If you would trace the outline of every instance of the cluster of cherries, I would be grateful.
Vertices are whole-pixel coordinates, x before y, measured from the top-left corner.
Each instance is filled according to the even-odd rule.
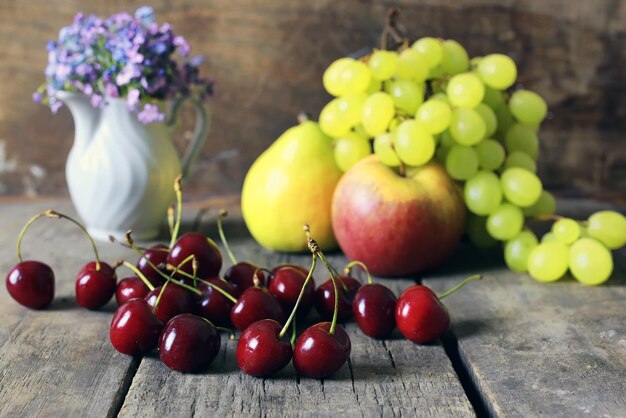
[[[286,264],[267,270],[250,263],[237,261],[226,240],[222,226],[223,210],[218,217],[218,229],[225,248],[233,264],[221,278],[222,256],[214,241],[197,232],[189,232],[178,237],[181,220],[182,195],[179,180],[175,186],[178,203],[177,219],[170,218],[171,242],[142,249],[135,244],[129,231],[126,235],[126,244],[141,255],[137,263],[119,262],[113,267],[99,259],[93,238],[89,237],[97,259],[85,265],[76,277],[76,301],[87,309],[99,309],[115,295],[119,307],[113,317],[110,328],[110,340],[116,350],[127,355],[141,356],[157,348],[162,362],[172,369],[184,372],[196,372],[207,368],[220,350],[220,331],[231,325],[242,332],[237,345],[236,358],[240,368],[246,373],[255,376],[270,376],[286,366],[291,360],[299,375],[315,378],[328,377],[342,367],[350,355],[350,338],[339,323],[353,318],[366,335],[376,338],[388,337],[396,326],[405,337],[417,343],[426,343],[441,337],[449,325],[449,315],[440,300],[477,276],[472,276],[438,298],[429,288],[419,285],[411,286],[397,299],[391,290],[381,284],[373,283],[365,265],[357,261],[349,263],[341,275],[332,267],[305,226],[310,251],[312,255],[310,269]],[[18,263],[7,275],[6,284],[10,295],[20,304],[35,309],[42,309],[49,305],[54,295],[54,274],[49,266],[38,261],[23,261],[20,252],[20,242],[27,228],[40,217],[65,218],[76,224],[89,236],[82,225],[68,216],[49,210],[34,217],[24,226],[17,243]],[[296,340],[296,318],[304,318],[314,306],[323,321],[306,328]],[[326,266],[330,277],[316,289],[312,275],[318,259]],[[367,272],[368,283],[363,285],[350,274],[355,265]],[[123,264],[136,275],[117,281],[116,269]],[[291,326],[291,337],[286,335]]]

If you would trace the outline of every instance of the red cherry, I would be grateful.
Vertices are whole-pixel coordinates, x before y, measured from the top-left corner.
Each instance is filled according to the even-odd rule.
[[[292,356],[292,349],[291,344],[287,338],[279,336],[282,328],[282,325],[274,320],[268,319],[263,319],[252,324],[244,330],[240,337],[237,345],[236,356],[237,362],[241,370],[250,375],[258,377],[269,376],[284,368],[289,362]]]
[[[161,361],[169,368],[182,372],[195,372],[207,368],[219,353],[221,343],[218,331],[210,322],[203,318],[192,314],[180,314],[169,320],[162,333],[159,342],[159,353]]]
[[[352,305],[352,309],[353,315],[360,329],[367,335],[374,338],[381,338],[390,334],[395,327],[395,318],[396,298],[392,291],[383,285],[375,283],[371,283],[363,286],[356,292]]]
[[[448,328],[450,320],[447,310],[436,295],[430,288],[420,285],[414,285],[405,290],[398,299],[395,314],[396,321],[398,328],[406,338],[416,343],[425,343],[430,342],[442,336]]]
[[[228,326],[230,322],[230,314],[231,310],[234,305],[232,301],[209,285],[201,283],[198,288],[202,293],[197,303],[197,314],[209,320],[219,326]],[[227,282],[219,278],[212,278],[207,281],[222,289],[232,295],[236,294],[235,289]]]
[[[272,271],[272,278],[268,288],[269,292],[273,295],[280,304],[284,312],[290,312],[294,307],[308,274],[308,271],[296,266],[285,265],[276,267]],[[315,290],[315,283],[312,277],[307,284],[297,312],[298,317],[305,317],[312,307]]]
[[[155,314],[158,319],[165,323],[175,316],[184,313],[190,313],[193,309],[193,298],[191,293],[187,290],[171,282],[165,289],[157,307]],[[150,307],[153,308],[161,292],[162,287],[158,287],[146,295],[145,299]]]
[[[144,299],[133,299],[118,308],[113,317],[110,329],[110,340],[114,348],[121,353],[130,355],[137,356],[147,353],[157,346],[160,334],[163,324],[156,316],[152,314],[151,308]]]
[[[341,276],[341,280],[337,280],[337,286],[339,291],[338,321],[344,321],[350,318],[352,314],[352,302],[355,294],[361,286],[360,281],[348,276]],[[335,304],[335,295],[332,280],[328,279],[317,288],[314,295],[314,300],[315,308],[323,319],[330,320],[333,316]],[[343,288],[342,281],[347,288],[347,291]]]
[[[265,273],[256,266],[247,262],[238,262],[232,266],[225,272],[224,277],[232,286],[237,291],[233,296],[239,296],[247,289],[255,286],[254,281],[254,274],[256,271],[260,286],[266,286],[266,280]]]
[[[311,326],[304,331],[297,340],[294,350],[293,357],[293,364],[298,373],[304,376],[314,378],[324,378],[331,375],[341,368],[350,355],[351,347],[350,339],[345,331],[341,326],[337,324],[335,329],[335,333],[331,335],[330,332],[331,322],[322,322]]]
[[[106,263],[100,261],[100,270],[96,270],[97,264],[91,261],[81,269],[76,279],[75,286],[75,291],[77,303],[81,306],[91,310],[96,310],[108,303],[112,297],[116,290],[116,286],[117,276],[114,269]]]
[[[11,269],[6,277],[6,287],[11,297],[16,301],[22,305],[34,309],[42,309],[48,306],[51,302],[54,296],[55,280],[53,270],[46,264],[38,261],[31,260],[20,262]]]
[[[165,269],[165,265],[167,264],[168,260],[169,247],[164,244],[157,244],[150,247],[148,250],[144,251],[143,256],[138,259],[136,266],[155,287],[163,284],[164,280],[157,270],[152,267],[149,262],[158,267],[163,266],[161,271],[167,274],[169,274]]]
[[[177,267],[187,258],[192,255],[195,256],[198,267],[197,274],[199,278],[210,277],[215,277],[218,275],[222,265],[222,259],[221,254],[216,245],[208,240],[206,236],[195,232],[190,232],[184,234],[176,241],[167,257],[167,263]],[[192,262],[188,262],[179,269],[189,274],[193,274]]]
[[[285,319],[284,314],[280,305],[272,295],[264,288],[251,287],[245,290],[231,310],[230,316],[232,324],[239,330],[244,330],[253,323],[263,319],[273,319],[280,323],[284,323]]]
[[[145,284],[140,278],[135,276],[136,277],[128,277],[121,280],[117,285],[115,294],[118,305],[122,305],[127,302],[131,299],[136,298],[144,298],[150,291],[148,287]]]

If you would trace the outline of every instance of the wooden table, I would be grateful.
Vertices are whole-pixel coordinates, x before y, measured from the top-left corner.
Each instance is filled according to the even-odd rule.
[[[271,379],[251,378],[238,370],[234,357],[236,342],[223,338],[222,352],[204,374],[183,374],[167,369],[154,354],[138,360],[115,352],[108,341],[108,327],[115,307],[113,301],[100,313],[79,309],[74,300],[73,279],[81,265],[92,258],[85,238],[69,223],[51,220],[37,222],[23,242],[23,256],[49,262],[57,276],[57,294],[52,306],[44,311],[29,310],[12,301],[5,290],[0,293],[0,416],[280,416],[468,416],[477,415],[518,416],[626,416],[626,253],[615,254],[616,271],[606,286],[587,288],[568,278],[553,284],[541,284],[524,275],[507,271],[497,251],[479,251],[463,244],[445,266],[413,279],[384,281],[397,293],[418,281],[441,292],[472,273],[482,273],[484,278],[445,300],[452,317],[452,328],[441,342],[419,346],[405,340],[396,332],[390,339],[380,341],[365,337],[353,323],[346,324],[353,346],[349,363],[331,379],[321,381],[297,377],[291,365]],[[65,200],[3,201],[0,219],[2,242],[0,260],[4,273],[15,263],[14,242],[20,227],[31,215],[49,207],[73,214],[70,204]],[[265,266],[290,261],[306,265],[310,257],[277,254],[261,249],[251,241],[240,220],[232,219],[226,224],[236,255]],[[599,207],[595,202],[559,201],[560,213],[585,215]],[[102,242],[99,247],[105,260],[137,259],[128,249]],[[216,237],[214,226],[209,218],[200,230]],[[338,253],[330,257],[338,268],[346,260]],[[319,281],[325,274],[319,269],[315,276]]]

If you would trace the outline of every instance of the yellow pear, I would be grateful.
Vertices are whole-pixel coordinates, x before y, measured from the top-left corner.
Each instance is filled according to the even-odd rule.
[[[307,243],[303,228],[303,224],[309,224],[313,235],[323,250],[335,248],[337,244],[334,237],[331,222],[331,205],[334,189],[342,174],[335,162],[331,138],[323,133],[316,122],[306,120],[284,132],[253,164],[245,178],[242,193],[242,210],[244,219],[250,232],[257,242],[263,246],[274,250],[288,252],[299,252],[307,249]]]

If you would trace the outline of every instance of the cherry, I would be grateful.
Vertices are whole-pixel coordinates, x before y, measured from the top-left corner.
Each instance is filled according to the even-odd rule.
[[[103,262],[90,262],[81,269],[76,279],[75,290],[77,303],[81,306],[91,310],[98,309],[108,303],[116,291],[117,277],[115,269],[108,264]]]
[[[470,281],[480,279],[481,275],[475,275],[469,277],[458,285],[438,297],[430,288],[420,285],[411,286],[402,293],[397,302],[395,314],[396,321],[399,331],[408,339],[416,343],[427,343],[441,337],[447,330],[450,322],[450,318],[447,309],[440,300],[446,297],[454,292]]]
[[[196,372],[208,367],[218,354],[221,343],[219,334],[214,325],[204,318],[190,314],[179,314],[168,321],[161,335],[159,342],[159,353],[161,361],[169,368],[182,372]]]
[[[196,232],[188,232],[180,237],[173,245],[167,257],[167,263],[174,266],[179,266],[182,271],[188,274],[193,274],[192,263],[181,264],[192,255],[195,259],[198,267],[197,274],[198,277],[215,277],[218,275],[222,265],[222,258],[219,250],[217,246],[205,236]]]
[[[151,266],[157,266],[161,272],[166,273],[165,266],[167,263],[169,249],[167,245],[163,244],[157,244],[150,247],[148,250],[144,251],[142,255],[137,262],[136,266],[154,286],[158,286],[164,283],[164,280],[160,273]]]
[[[349,276],[344,275],[336,282],[339,289],[338,321],[344,321],[350,318],[352,314],[352,302],[355,294],[362,284],[359,281]],[[332,279],[328,279],[317,288],[314,295],[314,300],[315,308],[323,319],[330,320],[333,315],[335,302],[335,296]],[[347,290],[343,287],[346,286]]]
[[[350,339],[344,329],[339,325],[331,332],[332,323],[328,322],[322,322],[311,326],[304,331],[297,340],[293,353],[293,364],[298,373],[304,376],[314,378],[324,378],[333,374],[343,366],[349,357],[351,349]]]
[[[51,268],[47,264],[37,261],[30,260],[26,261],[21,261],[10,270],[6,277],[6,287],[11,297],[20,304],[29,308],[36,309],[42,309],[46,307],[50,304],[54,297],[55,281],[54,274]]]
[[[131,299],[136,298],[144,298],[151,291],[144,283],[141,278],[135,276],[133,277],[128,277],[121,280],[117,285],[115,294],[118,305],[122,305],[127,302]]]
[[[272,295],[264,288],[252,287],[245,290],[231,310],[230,316],[232,324],[238,329],[243,331],[254,322],[264,319],[273,319],[280,323],[284,322],[284,314],[280,305]]]
[[[390,289],[380,284],[374,283],[370,283],[361,287],[355,294],[352,305],[352,312],[357,324],[362,331],[367,335],[374,338],[381,338],[390,334],[395,327],[396,297]]]
[[[283,326],[275,320],[269,319],[263,319],[252,324],[245,329],[242,333],[237,344],[236,355],[237,362],[241,370],[250,375],[258,377],[270,376],[285,367],[291,359],[292,355],[292,346],[288,339],[280,335]]]
[[[276,267],[272,271],[272,279],[269,285],[268,290],[278,301],[285,312],[289,312],[294,308],[295,304],[307,277],[308,271],[298,266],[284,265]],[[302,298],[298,313],[298,317],[305,317],[312,307],[315,290],[315,283],[312,277],[307,283]]]
[[[109,333],[111,342],[114,348],[120,353],[137,356],[147,353],[157,346],[163,323],[151,312],[151,308],[144,299],[130,299],[128,302],[118,308],[113,317]]]
[[[209,320],[219,326],[227,326],[230,322],[230,312],[234,305],[232,301],[211,286],[205,283],[201,283],[198,288],[202,293],[197,302],[197,313],[201,316]],[[226,292],[232,295],[236,294],[235,289],[229,283],[222,279],[218,278],[213,278],[206,281],[222,289]]]
[[[165,323],[175,316],[184,313],[190,313],[193,309],[193,302],[192,293],[173,283],[171,283],[164,288],[160,287],[156,288],[146,295],[145,299],[150,307],[153,309],[163,288],[163,291],[157,307],[154,313],[158,319]]]
[[[254,275],[256,274],[261,286],[266,286],[266,278],[264,272],[259,267],[247,262],[236,262],[225,272],[224,277],[232,286],[235,290],[235,296],[239,296],[247,289],[254,286]]]

